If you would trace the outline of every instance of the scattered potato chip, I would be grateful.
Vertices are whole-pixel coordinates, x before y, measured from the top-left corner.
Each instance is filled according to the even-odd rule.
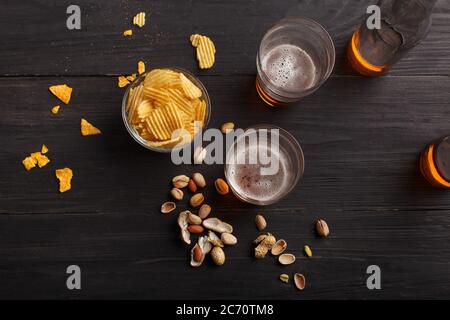
[[[131,29],[127,29],[129,30],[125,30],[123,33],[123,36],[132,36],[133,35],[133,31]]]
[[[131,74],[133,75],[126,76],[126,78],[129,82],[133,82],[136,78],[136,74]]]
[[[134,16],[133,19],[133,24],[139,26],[139,27],[143,27],[145,24],[145,12],[140,12]]]
[[[64,192],[69,191],[71,188],[71,181],[73,177],[73,171],[69,168],[65,167],[67,168],[59,169],[55,170],[55,174],[57,178],[59,181],[59,192],[63,193]]]
[[[30,157],[34,159],[34,161],[38,163],[39,168],[41,168],[47,165],[50,161],[48,157],[44,155],[40,152],[33,152],[35,153],[31,153]]]
[[[86,120],[82,118],[80,123],[81,125],[81,132],[82,136],[97,135],[101,134],[101,131]]]
[[[192,34],[190,39],[192,46],[196,47],[196,53],[197,59],[199,63],[199,67],[202,69],[209,69],[214,65],[215,61],[215,56],[216,50],[213,42],[209,37],[197,34]]]
[[[128,85],[130,82],[127,78],[123,76],[119,76],[118,79],[118,87],[121,88],[122,88]]]
[[[198,87],[184,74],[170,69],[155,69],[146,74],[144,81],[137,86],[131,88],[128,96],[126,109],[129,122],[150,147],[156,147],[171,148],[178,144],[182,144],[190,142],[204,125],[207,104],[202,98],[202,90]],[[195,123],[196,118],[200,121]]]
[[[41,153],[44,154],[48,152],[49,151],[48,147],[44,144],[43,144],[41,149]]]
[[[50,86],[49,89],[51,93],[52,93],[65,104],[69,104],[71,98],[71,94],[73,89],[65,84],[61,84],[63,85],[58,85]]]
[[[54,106],[51,110],[51,111],[53,114],[57,114],[58,113],[60,109],[60,105],[58,105]]]
[[[35,161],[35,159],[30,156],[29,156],[24,159],[23,159],[22,163],[27,171],[29,171],[36,166],[37,161]]]
[[[145,72],[145,63],[143,61],[139,61],[138,64],[138,73],[141,74]]]

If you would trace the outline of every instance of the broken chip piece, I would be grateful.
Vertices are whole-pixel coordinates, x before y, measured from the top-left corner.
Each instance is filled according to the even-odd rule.
[[[82,136],[97,135],[101,134],[101,131],[86,120],[82,118],[80,123],[81,131]]]
[[[124,37],[128,36],[132,36],[133,32],[131,29],[127,29],[129,30],[125,30],[123,33],[123,36],[126,36]]]
[[[143,61],[139,61],[138,64],[138,73],[141,74],[145,72],[145,63]]]
[[[47,165],[50,161],[48,157],[44,155],[40,152],[33,152],[35,153],[31,153],[30,157],[34,159],[34,161],[38,163],[39,168],[41,168]]]
[[[71,180],[73,176],[73,171],[69,168],[65,167],[67,168],[59,169],[55,170],[55,174],[57,178],[59,181],[59,192],[63,193],[64,192],[69,191],[71,188]]]
[[[36,166],[37,161],[35,161],[35,159],[30,156],[29,156],[24,159],[23,159],[22,163],[27,171],[29,171]]]
[[[49,151],[48,147],[44,144],[43,144],[41,149],[41,153],[44,154],[48,152]]]
[[[192,34],[190,39],[192,46],[196,47],[196,54],[200,69],[208,69],[212,67],[215,62],[215,55],[216,51],[215,46],[211,39],[206,36],[198,34]]]
[[[121,88],[122,88],[128,85],[131,82],[124,76],[119,76],[118,79],[118,87]]]
[[[53,114],[57,114],[58,113],[60,109],[60,105],[58,105],[54,106],[51,110],[51,111]]]
[[[133,75],[126,76],[126,78],[129,82],[133,82],[136,78],[136,74],[131,74]]]
[[[62,85],[54,85],[49,87],[50,92],[53,94],[64,103],[67,104],[69,104],[71,98],[72,88],[65,84],[60,84]]]
[[[133,24],[139,26],[139,27],[143,27],[145,24],[145,12],[140,12],[134,16],[133,19]]]

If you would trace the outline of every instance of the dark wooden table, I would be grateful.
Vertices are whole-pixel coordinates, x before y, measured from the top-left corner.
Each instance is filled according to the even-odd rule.
[[[51,0],[18,1],[4,0],[0,5],[0,151],[0,298],[180,298],[203,299],[243,298],[257,299],[378,298],[450,298],[450,192],[431,188],[418,173],[418,154],[429,141],[449,133],[450,81],[450,10],[448,0],[439,0],[434,12],[431,33],[383,78],[371,79],[359,77],[345,66],[344,51],[351,32],[360,22],[369,1],[293,0],[273,1],[109,1],[77,0],[82,12],[82,30],[70,32],[66,27],[66,8],[72,2]],[[289,130],[302,144],[306,159],[306,174],[293,193],[278,204],[262,208],[243,204],[231,196],[219,197],[211,187],[207,192],[208,203],[213,204],[216,215],[232,223],[239,240],[238,246],[226,249],[227,261],[224,267],[216,267],[208,260],[201,269],[188,267],[188,248],[179,241],[175,214],[164,216],[159,213],[159,205],[168,198],[169,180],[173,175],[201,171],[210,181],[223,175],[223,166],[176,166],[171,164],[169,155],[152,153],[137,145],[126,132],[121,117],[121,101],[124,90],[117,88],[117,75],[135,73],[137,60],[146,60],[148,68],[159,65],[176,65],[194,72],[205,84],[211,96],[213,108],[210,126],[215,127],[228,120],[241,127],[268,121]],[[336,44],[337,60],[334,74],[319,91],[288,109],[270,109],[261,102],[254,90],[256,49],[265,30],[284,15],[298,14],[320,20],[330,32]],[[252,241],[258,234],[253,221],[257,212],[265,213],[271,233],[288,240],[290,251],[299,257],[296,264],[282,269],[272,258],[256,262],[252,257]],[[188,38],[191,33],[204,33],[215,39],[218,61],[210,71],[199,71]],[[55,117],[49,109],[58,102],[48,91],[48,85],[65,82],[74,88],[73,100]],[[27,153],[38,150],[44,142],[50,148],[51,163],[44,168],[26,172],[20,163]],[[54,169],[69,165],[74,170],[73,189],[66,194],[58,194]],[[307,278],[307,290],[300,292],[278,280],[279,273],[303,272]],[[69,291],[66,287],[66,267],[72,264],[80,265],[82,272],[82,290]],[[373,264],[379,265],[382,272],[382,290],[366,289],[366,267]],[[147,25],[130,38],[124,38],[121,33],[130,27],[130,18],[141,10],[147,12]],[[103,130],[103,136],[84,138],[79,133],[79,117],[85,117]],[[326,239],[318,239],[313,232],[314,220],[321,216],[329,222],[332,234]],[[304,243],[313,247],[314,257],[308,260],[302,253]]]

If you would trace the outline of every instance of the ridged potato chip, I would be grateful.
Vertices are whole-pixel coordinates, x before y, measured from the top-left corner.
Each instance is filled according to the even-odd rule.
[[[131,29],[127,29],[129,30],[126,30],[123,32],[123,36],[132,36],[133,32]]]
[[[185,95],[190,99],[194,99],[199,98],[202,96],[202,91],[186,77],[183,73],[179,73],[180,82],[180,86]]]
[[[172,132],[169,128],[169,124],[162,111],[161,108],[156,108],[149,117],[145,119],[146,129],[158,140],[167,140],[171,138],[171,134]]]
[[[128,113],[128,119],[131,123],[135,124],[138,120],[135,116],[136,111],[137,107],[143,100],[143,92],[144,88],[142,84],[134,88],[131,88],[129,93],[127,107],[126,106],[126,110]]]
[[[170,104],[171,99],[167,90],[161,89],[156,89],[152,87],[144,87],[144,92],[145,96],[153,101],[156,107],[166,106],[169,102]]]
[[[60,84],[62,85],[58,85],[50,86],[49,88],[50,92],[67,105],[68,104],[69,104],[71,98],[71,94],[73,90],[72,88],[65,84]]]
[[[176,89],[168,89],[167,91],[171,100],[176,106],[178,108],[189,116],[193,114],[194,112],[191,102],[180,90]]]
[[[81,134],[83,136],[97,135],[101,134],[101,131],[93,125],[86,120],[82,118],[80,122]]]
[[[139,27],[143,27],[145,24],[145,12],[140,12],[134,16],[133,19],[133,24],[139,26]]]
[[[150,101],[148,100],[143,100],[138,106],[136,110],[136,116],[138,117],[138,121],[142,121],[146,118],[150,116],[150,115],[154,109]]]
[[[73,177],[73,171],[69,168],[65,167],[67,168],[59,169],[55,170],[55,174],[57,178],[59,181],[59,192],[63,193],[64,192],[69,191],[71,188],[71,181]]]
[[[198,102],[195,107],[195,121],[198,121],[202,123],[203,124],[205,120],[206,112],[206,103],[204,100]]]
[[[154,89],[175,87],[179,86],[179,74],[174,71],[166,69],[155,69],[146,75],[144,82],[144,86],[147,88],[154,88]]]
[[[165,147],[172,146],[177,144],[182,141],[182,136],[179,136],[175,138],[162,141],[147,141],[148,145],[152,147]]]
[[[211,39],[209,37],[197,34],[193,34],[190,38],[191,43],[196,49],[196,53],[197,59],[199,63],[199,67],[202,69],[209,69],[214,65],[215,61],[215,55],[216,51],[215,46]]]

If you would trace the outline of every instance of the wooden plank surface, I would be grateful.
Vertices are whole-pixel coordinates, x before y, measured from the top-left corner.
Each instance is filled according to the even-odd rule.
[[[82,29],[77,31],[68,31],[66,27],[66,13],[67,3],[54,0],[17,2],[12,0],[5,0],[0,15],[0,27],[2,31],[0,42],[0,74],[19,75],[95,75],[131,73],[136,67],[136,60],[143,59],[155,65],[175,65],[192,70],[196,69],[193,49],[188,40],[191,33],[204,33],[212,37],[217,47],[217,63],[213,69],[202,73],[211,74],[255,74],[255,56],[260,40],[267,29],[280,18],[296,14],[316,19],[326,27],[335,42],[337,55],[335,74],[353,74],[346,66],[344,55],[347,43],[352,32],[361,22],[367,6],[374,2],[367,0],[343,0],[339,1],[321,0],[245,1],[239,0],[225,1],[103,1],[83,0],[77,2],[82,11]],[[450,27],[448,21],[450,6],[447,0],[439,0],[434,12],[432,29],[426,40],[407,55],[392,71],[392,75],[410,75],[415,74],[450,75]],[[144,29],[135,30],[133,37],[124,38],[121,33],[129,27],[133,15],[142,10],[147,11],[147,23]]]
[[[418,171],[417,155],[427,143],[449,132],[447,113],[450,100],[449,55],[450,10],[446,1],[439,1],[434,14],[434,25],[429,37],[402,60],[386,78],[367,79],[354,76],[344,65],[342,50],[367,1],[242,1],[199,1],[103,2],[79,0],[83,13],[83,30],[72,33],[65,29],[65,4],[55,1],[6,2],[2,4],[0,24],[4,33],[0,41],[0,195],[0,298],[144,298],[239,299],[450,298],[449,246],[450,200],[448,193],[428,186]],[[210,185],[206,194],[217,215],[235,226],[239,244],[227,250],[227,263],[221,269],[208,261],[199,271],[188,267],[188,248],[179,241],[175,215],[162,216],[157,209],[168,197],[170,177],[180,173],[203,172],[211,185],[213,179],[223,175],[223,166],[176,166],[171,164],[169,155],[152,153],[137,145],[127,133],[122,123],[120,106],[123,90],[117,88],[115,74],[131,73],[140,58],[148,60],[148,67],[171,64],[187,68],[200,76],[212,99],[211,128],[229,120],[244,128],[257,123],[269,122],[289,130],[302,144],[306,160],[306,174],[292,194],[279,203],[265,208],[242,204],[231,196],[219,197]],[[292,107],[274,110],[263,105],[254,90],[255,52],[260,38],[269,25],[283,16],[297,12],[323,21],[333,36],[340,54],[334,75],[319,91]],[[258,234],[252,221],[257,212],[266,214],[270,231],[288,241],[290,250],[300,258],[296,265],[281,269],[272,258],[256,262],[251,255],[251,242]],[[186,39],[190,33],[205,30],[216,40],[219,54],[217,64],[211,71],[201,72],[196,69],[193,51]],[[73,101],[56,116],[49,109],[58,102],[48,91],[48,85],[64,82],[74,87]],[[27,153],[38,150],[43,142],[48,146],[51,162],[47,167],[26,172],[20,162]],[[120,36],[132,15],[141,9],[149,12],[148,25],[129,40]],[[307,276],[308,289],[300,293],[276,280],[280,273],[301,271]],[[74,168],[73,190],[65,194],[58,194],[54,169],[64,166]],[[71,264],[79,264],[83,272],[83,289],[77,292],[67,290],[65,268]],[[369,291],[365,285],[365,268],[373,263],[382,267],[382,291]],[[79,121],[83,116],[104,131],[100,137],[80,137]],[[329,222],[332,232],[328,239],[318,239],[313,232],[313,222],[321,216]],[[302,246],[307,243],[314,249],[314,257],[309,260],[302,255]]]

